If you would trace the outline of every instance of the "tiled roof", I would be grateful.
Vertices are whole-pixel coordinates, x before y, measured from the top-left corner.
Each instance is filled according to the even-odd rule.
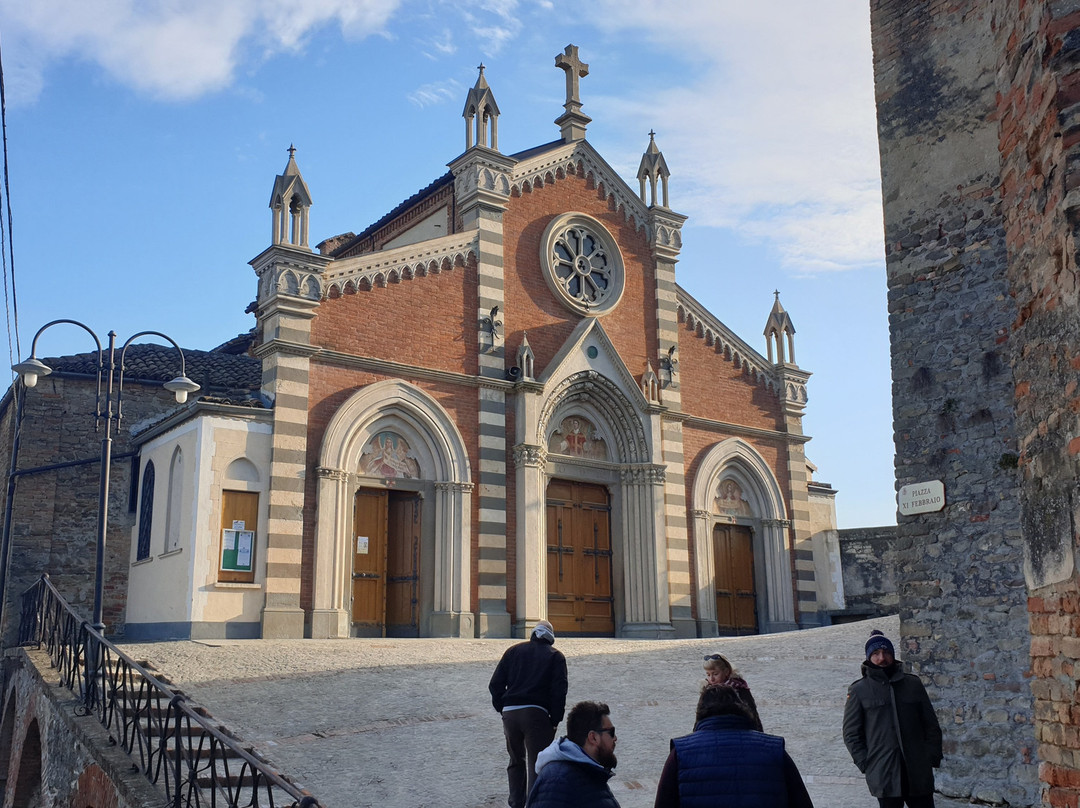
[[[251,356],[185,349],[186,369],[187,376],[202,386],[203,391],[257,391],[261,385],[261,361]],[[124,360],[125,381],[168,381],[179,375],[180,366],[179,357],[174,347],[151,344],[134,344],[128,347]],[[55,372],[93,376],[97,370],[97,352],[57,357],[48,357],[41,360]],[[116,359],[119,364],[119,350]]]
[[[405,200],[353,238],[332,250],[330,254],[336,258],[345,254],[351,249],[427,197],[449,184],[453,183],[454,179],[452,172],[448,172]]]

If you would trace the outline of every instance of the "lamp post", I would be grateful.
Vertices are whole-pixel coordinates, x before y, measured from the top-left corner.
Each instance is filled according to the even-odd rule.
[[[163,384],[164,388],[175,394],[177,403],[184,404],[189,394],[199,390],[200,386],[186,376],[185,358],[182,349],[173,339],[158,331],[141,331],[131,336],[120,348],[118,377],[116,373],[116,332],[108,332],[108,347],[103,350],[98,336],[86,324],[70,319],[59,319],[48,323],[40,328],[33,338],[30,357],[11,367],[19,375],[25,388],[35,388],[39,378],[52,373],[52,369],[36,358],[36,347],[38,339],[45,330],[57,324],[69,324],[77,326],[89,333],[96,343],[98,356],[95,413],[95,431],[105,420],[105,432],[101,442],[101,449],[93,625],[98,632],[104,632],[103,613],[104,568],[112,445],[112,433],[114,422],[118,429],[122,416],[122,400],[126,350],[133,341],[142,336],[157,336],[169,342],[180,353],[180,375]],[[3,562],[6,570],[10,539],[5,529]],[[102,398],[102,377],[105,377],[104,402]],[[10,515],[12,504],[9,500],[7,510]]]

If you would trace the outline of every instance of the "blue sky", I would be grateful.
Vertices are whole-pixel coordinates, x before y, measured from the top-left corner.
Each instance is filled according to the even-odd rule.
[[[362,228],[441,174],[465,146],[462,107],[481,61],[500,108],[499,147],[506,154],[556,139],[566,84],[553,59],[572,41],[591,70],[581,82],[582,110],[592,118],[587,137],[631,186],[651,128],[671,170],[671,208],[689,216],[677,275],[681,285],[759,351],[766,350],[762,331],[777,289],[796,326],[796,360],[811,372],[807,452],[821,479],[837,487],[841,528],[895,522],[886,292],[868,10],[866,0],[588,0],[303,0],[0,0],[0,44],[3,54],[21,354],[40,325],[59,316],[82,320],[102,336],[114,329],[121,340],[142,329],[162,330],[186,347],[210,348],[251,327],[255,279],[247,262],[270,244],[269,194],[291,142],[313,197],[312,241]],[[88,336],[72,328],[53,328],[42,340],[39,355],[87,351]]]

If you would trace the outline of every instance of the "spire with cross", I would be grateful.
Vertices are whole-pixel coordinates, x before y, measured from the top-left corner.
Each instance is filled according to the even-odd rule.
[[[563,139],[568,142],[584,139],[587,124],[592,120],[581,112],[582,105],[579,94],[579,79],[588,75],[589,66],[578,57],[578,46],[569,43],[562,54],[555,56],[555,65],[566,72],[566,100],[564,105],[565,113],[554,121],[560,126]]]
[[[498,150],[497,137],[497,127],[499,110],[492,91],[485,77],[485,65],[481,62],[478,66],[478,77],[474,86],[469,90],[462,115],[465,120],[466,136],[466,151],[477,146]]]

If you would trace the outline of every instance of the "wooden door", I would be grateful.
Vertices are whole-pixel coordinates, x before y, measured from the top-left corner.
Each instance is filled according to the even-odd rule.
[[[752,634],[757,632],[752,535],[750,528],[734,525],[716,525],[714,532],[715,586],[718,629],[720,634]]]
[[[389,493],[389,500],[386,581],[386,635],[396,637],[419,637],[419,610],[421,499],[418,493],[394,491]]]
[[[607,488],[595,485],[553,480],[547,489],[548,618],[557,632],[598,636],[613,636],[614,620],[612,586],[612,558],[610,528],[610,511]]]
[[[353,526],[352,621],[358,634],[365,636],[382,636],[385,627],[386,594],[386,569],[388,492],[368,489],[359,489],[355,497]]]

